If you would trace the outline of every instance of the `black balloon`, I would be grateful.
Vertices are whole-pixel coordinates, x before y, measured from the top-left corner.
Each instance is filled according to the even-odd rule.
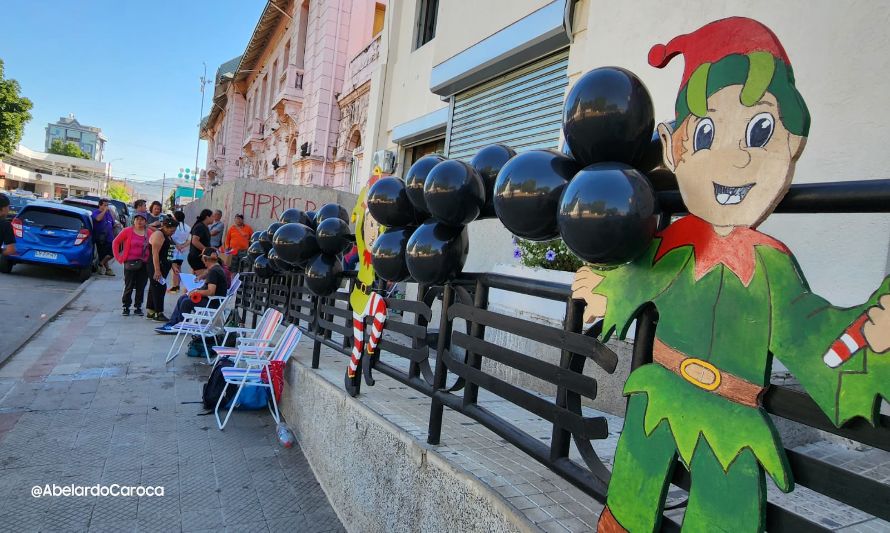
[[[466,224],[476,219],[485,203],[485,186],[482,179],[476,170],[466,162],[458,160],[446,160],[435,166],[429,173],[424,186],[424,197],[426,205],[431,215],[439,221],[452,226],[458,226]]]
[[[482,149],[471,159],[470,164],[479,174],[483,181],[486,198],[485,204],[480,214],[480,218],[488,218],[496,216],[493,205],[494,187],[498,174],[502,168],[516,153],[513,149],[505,145],[499,144],[493,144]]]
[[[277,252],[280,259],[291,264],[301,265],[318,253],[319,249],[316,237],[312,229],[302,224],[292,223],[284,225],[276,231],[274,238],[274,247]]]
[[[441,283],[455,276],[461,272],[469,251],[469,241],[466,227],[454,227],[431,220],[425,223],[415,230],[408,242],[406,250],[406,263],[412,278],[421,283]]]
[[[255,259],[253,266],[253,270],[259,278],[268,278],[275,274],[270,264],[269,258],[263,254]]]
[[[251,243],[247,250],[247,255],[250,261],[250,264],[253,265],[256,258],[262,255],[265,255],[266,253],[265,249],[259,241]]]
[[[388,229],[375,240],[371,251],[374,270],[377,276],[388,281],[398,282],[407,279],[410,275],[406,261],[406,249],[409,240],[416,228],[412,227],[399,227]]]
[[[328,254],[320,253],[311,258],[305,267],[304,278],[307,286],[315,295],[324,296],[331,294],[336,291],[340,284],[343,269],[341,260],[337,256]]]
[[[266,231],[262,231],[258,240],[264,251],[264,254],[267,254],[272,248],[272,234],[269,233],[267,229]]]
[[[338,218],[330,218],[321,222],[316,229],[316,236],[318,245],[322,252],[335,255],[342,253],[351,247],[354,242],[354,238],[347,223]]]
[[[564,106],[563,119],[563,129],[566,141],[574,157],[584,166],[599,162],[621,162],[638,167],[654,130],[654,108],[649,92],[637,76],[630,71],[617,67],[603,67],[585,73],[569,90]]]
[[[410,201],[419,214],[426,215],[430,214],[425,202],[424,193],[425,182],[430,171],[439,163],[447,159],[439,154],[431,154],[420,158],[410,167],[405,177],[406,190]]]
[[[275,233],[280,227],[284,225],[284,223],[279,222],[275,222],[271,224],[270,225],[267,230],[268,234],[274,238]]]
[[[278,256],[277,251],[273,248],[267,255],[270,265],[274,271],[282,273],[287,272],[291,270],[291,265],[290,265],[284,261]]]
[[[507,162],[498,175],[495,185],[493,203],[497,216],[508,230],[518,237],[534,241],[543,241],[555,238],[558,234],[556,216],[560,195],[568,182],[581,167],[572,159],[554,150],[532,150],[517,155]]]
[[[309,210],[305,212],[305,214],[307,221],[306,225],[313,229],[315,229],[317,225],[316,217],[317,215],[316,211]]]
[[[305,213],[301,210],[296,208],[289,208],[282,213],[278,221],[283,224],[291,223],[295,223],[306,224],[307,220]]]
[[[256,231],[251,235],[250,240],[250,244],[254,243],[258,241],[262,233],[262,231]]]
[[[379,179],[369,190],[367,196],[367,206],[372,217],[380,224],[386,226],[405,226],[415,221],[415,213],[412,205],[408,198],[404,181],[396,177],[390,176]]]
[[[350,214],[343,206],[332,203],[328,203],[319,208],[316,213],[315,220],[316,225],[319,224],[325,220],[331,218],[339,218],[348,223],[350,222]]]
[[[637,170],[625,164],[608,162],[591,165],[580,171],[565,189],[561,198],[558,219],[560,234],[567,247],[584,260],[596,264],[611,265],[630,262],[648,247],[656,231],[658,220],[658,209],[655,195],[647,178]]]
[[[654,169],[663,168],[664,164],[663,159],[663,148],[657,128],[653,133],[649,141],[644,145],[642,153],[634,167],[646,173]],[[667,123],[673,128],[674,120]]]

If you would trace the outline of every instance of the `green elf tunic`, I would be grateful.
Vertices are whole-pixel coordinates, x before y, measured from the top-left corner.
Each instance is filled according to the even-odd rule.
[[[656,338],[678,352],[706,361],[721,371],[764,387],[769,384],[772,354],[779,358],[801,382],[807,391],[838,426],[856,415],[872,419],[876,413],[877,393],[890,398],[890,357],[876,357],[864,348],[848,362],[832,370],[821,359],[827,348],[890,287],[890,279],[863,305],[845,309],[831,306],[825,299],[811,293],[790,251],[780,242],[754,230],[739,227],[724,238],[715,233],[711,225],[692,215],[673,223],[655,239],[647,252],[630,264],[595,272],[604,278],[593,291],[608,297],[602,340],[615,332],[622,339],[643,303],[654,302],[659,312]],[[693,487],[706,490],[691,493],[683,530],[716,530],[715,522],[739,531],[762,529],[762,509],[765,496],[761,466],[785,493],[793,489],[793,483],[782,445],[767,413],[761,408],[747,406],[700,387],[655,362],[634,370],[628,379],[623,393],[630,396],[624,434],[617,450],[608,505],[620,523],[631,532],[656,528],[675,455],[691,470]],[[746,490],[755,493],[748,509],[735,498],[741,520],[755,513],[749,528],[739,523],[724,523],[731,511],[721,504],[732,490]],[[736,479],[717,480],[731,468],[738,474]],[[751,485],[739,481],[738,476],[753,480]]]

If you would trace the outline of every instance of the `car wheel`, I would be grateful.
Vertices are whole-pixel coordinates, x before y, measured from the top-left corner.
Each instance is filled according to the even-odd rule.
[[[12,268],[14,263],[10,260],[8,258],[0,256],[0,273],[8,274],[11,273]]]
[[[87,280],[91,277],[92,273],[92,268],[88,267],[79,270],[78,281],[83,282]]]

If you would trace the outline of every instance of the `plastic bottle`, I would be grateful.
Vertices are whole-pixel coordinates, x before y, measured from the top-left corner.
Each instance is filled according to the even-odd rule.
[[[290,428],[284,422],[280,422],[277,426],[276,431],[277,437],[280,445],[286,448],[291,448],[296,442],[296,438],[294,434]]]

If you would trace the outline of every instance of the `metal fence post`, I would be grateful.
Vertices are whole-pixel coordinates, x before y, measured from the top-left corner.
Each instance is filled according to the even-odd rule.
[[[450,346],[450,335],[451,323],[448,317],[448,310],[452,302],[454,293],[451,284],[445,284],[443,292],[436,362],[433,384],[433,394],[431,403],[427,443],[434,445],[439,444],[444,410],[444,404],[434,396],[446,388],[447,381],[447,369],[445,365],[445,350]]]
[[[487,309],[489,291],[488,287],[479,279],[476,283],[476,292],[474,298],[474,306],[478,309]],[[464,392],[463,401],[464,406],[476,404],[478,396],[478,385],[471,381],[467,381]],[[467,356],[467,364],[473,368],[480,369],[482,362],[482,357],[478,354],[474,352],[468,351]],[[480,339],[484,339],[485,330],[485,326],[474,321],[471,326],[469,334],[473,337]]]

